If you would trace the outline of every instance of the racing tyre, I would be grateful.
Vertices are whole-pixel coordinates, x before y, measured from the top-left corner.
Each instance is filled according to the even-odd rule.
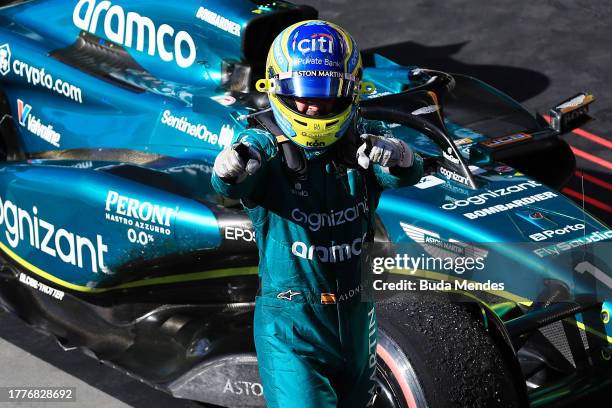
[[[378,342],[377,346],[379,394],[375,404],[375,408],[516,408],[524,406],[524,399],[516,384],[520,384],[512,375],[510,367],[480,321],[471,314],[465,304],[454,303],[432,294],[403,294],[377,304]]]

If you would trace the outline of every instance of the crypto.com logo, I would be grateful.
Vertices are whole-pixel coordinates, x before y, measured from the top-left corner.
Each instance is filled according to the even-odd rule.
[[[10,65],[11,53],[10,48],[8,44],[4,44],[0,46],[0,74],[4,76],[6,76],[10,71]]]

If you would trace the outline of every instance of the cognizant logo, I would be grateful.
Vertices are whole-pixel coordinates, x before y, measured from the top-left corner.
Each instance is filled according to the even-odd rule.
[[[54,224],[38,217],[38,208],[34,205],[31,212],[19,207],[9,200],[4,201],[0,196],[0,225],[5,225],[5,236],[9,245],[13,248],[17,248],[27,237],[30,246],[54,258],[59,258],[62,262],[82,268],[87,268],[96,273],[100,272],[109,273],[104,261],[104,255],[108,250],[108,246],[103,243],[102,235],[96,235],[95,243],[88,238],[70,232],[63,228],[57,228]]]
[[[491,190],[487,192],[461,200],[457,200],[451,203],[444,204],[441,208],[445,210],[453,210],[462,207],[472,205],[481,205],[486,203],[489,199],[506,196],[533,188],[542,186],[543,185],[530,179],[529,181],[515,185],[494,190]]]
[[[167,24],[162,24],[157,27],[151,19],[134,12],[125,12],[121,6],[113,4],[109,1],[79,0],[73,11],[73,24],[82,30],[95,34],[99,23],[103,24],[104,32],[107,39],[130,48],[134,48],[138,51],[145,52],[145,38],[148,45],[146,52],[153,57],[157,53],[162,60],[168,62],[175,61],[180,68],[187,68],[192,66],[196,58],[196,45],[190,34],[185,31],[176,31],[173,27]],[[174,40],[174,52],[166,50],[165,41],[166,36]]]
[[[342,262],[351,259],[353,255],[358,256],[362,253],[362,245],[365,238],[365,233],[362,237],[356,238],[351,243],[337,244],[333,244],[329,247],[323,246],[307,245],[303,242],[298,241],[293,243],[291,248],[292,254],[298,257],[310,260],[314,260],[316,258],[322,262],[327,263],[333,263]]]
[[[358,219],[360,215],[368,214],[368,208],[366,200],[364,200],[348,208],[341,210],[330,210],[329,212],[319,213],[306,213],[298,208],[294,208],[291,213],[292,219],[296,222],[307,226],[313,232],[317,231],[322,227],[334,227]]]

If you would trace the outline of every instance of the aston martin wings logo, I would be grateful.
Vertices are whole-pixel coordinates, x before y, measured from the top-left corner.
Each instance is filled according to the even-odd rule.
[[[453,239],[443,240],[438,233],[431,231],[412,225],[400,222],[400,225],[408,237],[415,242],[420,244],[424,248],[426,252],[435,257],[449,257],[454,258],[460,256],[474,258],[484,258],[488,255],[488,251],[484,249]]]

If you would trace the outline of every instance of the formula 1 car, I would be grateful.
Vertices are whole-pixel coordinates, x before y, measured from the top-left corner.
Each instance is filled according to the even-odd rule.
[[[0,10],[0,307],[55,337],[62,348],[79,350],[176,397],[228,407],[265,406],[251,333],[258,258],[252,227],[239,202],[220,197],[210,185],[214,156],[267,109],[267,97],[255,89],[272,39],[288,24],[317,17],[314,9],[277,0],[186,0],[174,3],[158,1],[36,0],[10,2]],[[550,110],[550,124],[503,93],[474,78],[395,64],[378,54],[362,73],[369,86],[360,108],[363,118],[383,121],[425,158],[426,176],[414,186],[384,192],[378,209],[375,241],[394,254],[414,245],[427,253],[491,256],[497,246],[501,270],[462,272],[463,287],[449,291],[438,285],[457,280],[458,269],[442,272],[416,268],[406,275],[398,268],[385,270],[387,288],[408,278],[432,284],[433,290],[399,292],[378,301],[377,407],[537,407],[582,396],[609,385],[612,333],[606,251],[599,249],[612,239],[612,231],[557,192],[576,166],[570,149],[558,136],[587,120],[592,95],[581,93]],[[496,280],[506,284],[503,290],[482,286]]]

